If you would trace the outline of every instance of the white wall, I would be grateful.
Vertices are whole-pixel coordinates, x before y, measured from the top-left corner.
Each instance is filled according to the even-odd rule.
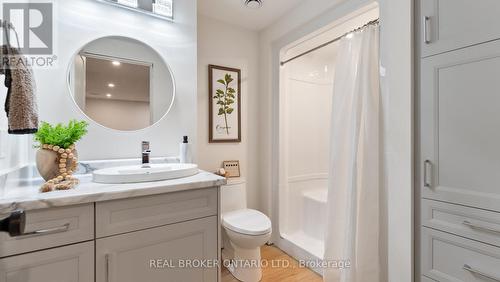
[[[77,145],[81,159],[104,159],[140,157],[140,142],[145,139],[151,142],[153,156],[178,155],[178,143],[182,141],[182,135],[189,135],[192,142],[196,142],[196,107],[196,0],[187,0],[177,1],[175,7],[175,22],[169,22],[116,7],[93,0],[72,0],[70,1],[55,1],[56,53],[58,57],[58,67],[51,69],[36,69],[35,74],[38,92],[40,119],[49,122],[66,122],[71,118],[86,119],[73,102],[67,86],[67,70],[73,55],[83,46],[94,39],[105,36],[124,36],[134,38],[148,44],[162,56],[171,68],[176,82],[177,96],[170,114],[151,128],[135,132],[120,132],[103,128],[92,121],[87,136]]]
[[[31,141],[31,136],[21,135],[11,135],[7,134],[8,122],[5,111],[3,111],[3,105],[0,109],[0,175],[26,164],[29,162],[28,153],[30,149]],[[6,98],[7,88],[4,87],[4,76],[0,75],[0,100],[2,105]],[[0,181],[0,188],[2,186],[3,177]]]
[[[385,183],[387,198],[388,243],[389,282],[408,281],[413,281],[414,262],[413,251],[413,229],[414,225],[413,208],[413,175],[414,171],[413,148],[413,134],[414,130],[413,117],[413,0],[381,0],[381,63],[386,72],[381,81],[382,85],[384,115]]]
[[[386,238],[382,244],[388,243],[385,254],[388,259],[387,280],[391,282],[413,281],[413,217],[412,134],[413,130],[412,117],[413,106],[412,101],[412,48],[413,32],[412,28],[413,0],[380,0],[381,26],[381,38],[382,90],[384,141],[384,167],[385,171],[383,191],[387,196],[382,204],[387,210],[382,225],[388,227],[381,231]],[[273,162],[272,148],[277,145],[277,139],[273,139],[273,125],[277,120],[277,113],[272,110],[277,101],[277,78],[279,74],[279,51],[282,47],[326,26],[336,19],[370,2],[366,0],[348,0],[344,1],[318,0],[315,5],[305,2],[260,34],[260,62],[261,66],[259,99],[263,102],[260,124],[263,132],[260,140],[261,168],[260,172],[261,200],[264,204],[263,208],[269,215],[276,202],[272,203],[273,182],[278,176],[277,164]],[[338,2],[344,2],[341,6]]]
[[[258,151],[258,140],[260,132],[258,125],[261,104],[258,92],[259,79],[258,52],[258,33],[200,15],[198,19],[198,139],[198,163],[201,168],[210,171],[215,171],[220,168],[223,160],[240,160],[241,172],[247,181],[247,197],[249,207],[260,209],[260,204],[258,195],[259,189],[259,181],[258,168],[260,163]],[[241,69],[242,127],[242,143],[208,143],[208,64],[212,64]]]

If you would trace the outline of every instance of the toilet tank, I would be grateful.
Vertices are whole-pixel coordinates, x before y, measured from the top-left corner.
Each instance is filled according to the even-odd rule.
[[[226,185],[221,186],[221,212],[223,213],[247,208],[246,186],[246,182],[244,178],[229,178]]]

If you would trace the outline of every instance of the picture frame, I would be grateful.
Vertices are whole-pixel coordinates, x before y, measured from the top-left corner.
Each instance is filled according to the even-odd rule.
[[[209,77],[209,143],[241,143],[241,70],[239,69],[214,65],[208,65]]]
[[[238,160],[230,160],[228,161],[223,161],[223,167],[227,174],[226,178],[236,178],[241,176],[240,165]]]

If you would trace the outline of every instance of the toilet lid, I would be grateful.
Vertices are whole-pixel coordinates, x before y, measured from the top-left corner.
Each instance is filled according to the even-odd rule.
[[[226,228],[238,233],[249,235],[261,235],[266,234],[271,232],[271,222],[269,218],[264,214],[256,210],[248,209],[239,210],[225,213],[222,216],[222,225]]]

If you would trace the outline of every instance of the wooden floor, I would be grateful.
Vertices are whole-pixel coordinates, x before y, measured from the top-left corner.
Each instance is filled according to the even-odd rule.
[[[290,282],[294,281],[309,282],[321,282],[323,278],[307,268],[302,268],[298,266],[298,262],[279,249],[273,246],[263,246],[261,249],[261,256],[263,260],[267,260],[269,266],[263,269],[263,276],[261,281],[266,282]],[[227,269],[223,268],[222,273],[222,282],[238,282]],[[270,267],[272,261],[283,264],[283,260],[289,262],[289,267],[283,268]]]

